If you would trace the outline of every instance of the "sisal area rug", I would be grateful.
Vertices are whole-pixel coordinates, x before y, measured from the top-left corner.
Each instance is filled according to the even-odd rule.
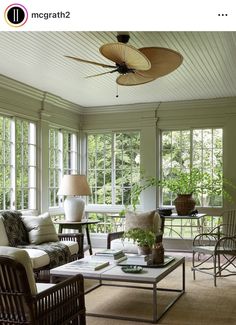
[[[186,262],[186,292],[164,316],[159,320],[158,324],[167,325],[236,325],[236,276],[217,279],[217,288],[213,284],[213,277],[197,272],[195,282],[192,277],[191,266],[191,262]],[[127,316],[150,318],[152,311],[151,305],[152,299],[152,291],[145,290],[104,286],[93,291],[86,296],[86,307],[88,312],[100,313]],[[135,322],[94,317],[87,317],[87,325],[117,325],[148,324],[144,322]],[[181,277],[181,268],[179,268],[159,283],[159,287],[179,288]],[[162,309],[169,300],[171,294],[173,298],[173,293],[160,292],[158,299],[158,308]],[[89,280],[85,280],[85,285],[89,286],[93,283]]]

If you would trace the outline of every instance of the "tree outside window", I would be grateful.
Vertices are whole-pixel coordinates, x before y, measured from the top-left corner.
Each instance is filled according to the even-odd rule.
[[[0,210],[13,209],[18,209],[22,210],[27,209],[36,209],[36,127],[35,123],[22,119],[0,116]]]
[[[87,167],[89,184],[93,195],[89,198],[89,203],[94,204],[131,205],[131,190],[134,183],[140,180],[140,132],[113,132],[111,133],[89,134],[87,138],[88,148]]]
[[[62,205],[57,194],[62,176],[65,174],[77,174],[77,135],[69,130],[63,130],[56,128],[50,128],[49,133],[49,207],[57,207]]]
[[[163,131],[161,139],[161,172],[162,178],[167,178],[181,170],[185,171],[189,171],[193,168],[197,168],[209,178],[209,188],[202,188],[196,199],[197,205],[207,207],[217,207],[222,206],[223,203],[222,194],[216,195],[211,193],[221,192],[223,173],[223,129],[219,128],[209,128],[205,129],[181,130],[167,131]],[[177,193],[172,193],[163,187],[162,192],[162,205],[173,205],[173,201]]]

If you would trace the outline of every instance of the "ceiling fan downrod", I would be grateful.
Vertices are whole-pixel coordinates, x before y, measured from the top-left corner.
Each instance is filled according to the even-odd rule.
[[[117,41],[122,43],[127,44],[130,38],[129,34],[118,34],[117,37]]]

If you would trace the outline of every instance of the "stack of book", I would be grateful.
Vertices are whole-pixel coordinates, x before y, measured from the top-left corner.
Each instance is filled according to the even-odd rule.
[[[107,249],[96,252],[93,256],[90,257],[94,260],[101,261],[108,261],[112,263],[116,263],[116,264],[121,262],[127,259],[127,257],[122,250]]]
[[[127,260],[122,261],[118,264],[121,266],[135,265],[145,267],[163,267],[168,264],[172,262],[175,258],[173,256],[169,256],[165,255],[164,257],[164,261],[163,263],[153,264],[153,262],[151,256],[147,255],[130,254],[126,254],[128,258],[127,259]]]
[[[133,261],[137,261],[141,262],[139,261],[145,262],[149,260],[150,259],[149,255],[143,255],[135,254],[127,253],[126,255],[128,259],[132,260]]]
[[[109,261],[93,261],[90,259],[83,259],[76,261],[67,265],[67,268],[76,269],[83,271],[96,271],[101,269],[109,265]]]
[[[127,260],[126,259],[124,263],[118,263],[121,265],[138,265],[143,266],[151,264],[150,256],[148,255],[129,254],[128,253],[126,254]]]

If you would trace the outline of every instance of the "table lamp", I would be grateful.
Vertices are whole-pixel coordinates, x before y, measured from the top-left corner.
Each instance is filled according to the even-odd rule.
[[[85,175],[73,174],[75,175],[64,175],[62,180],[61,185],[57,194],[60,195],[65,195],[67,196],[64,202],[65,219],[68,221],[81,221],[84,211],[85,204],[84,200],[76,196],[83,196],[92,195]]]

